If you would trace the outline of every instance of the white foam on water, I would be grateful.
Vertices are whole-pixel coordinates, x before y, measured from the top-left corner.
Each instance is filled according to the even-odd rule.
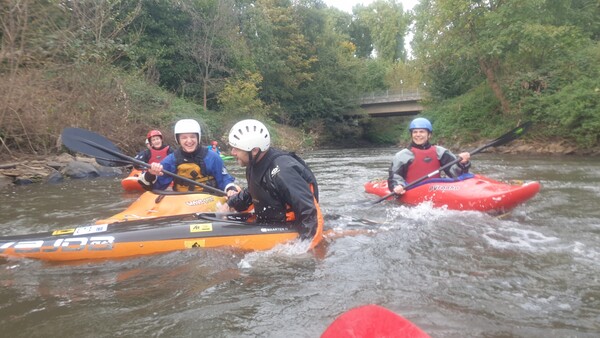
[[[424,202],[416,206],[408,206],[402,205],[398,207],[390,208],[386,209],[386,222],[395,222],[399,219],[409,219],[415,221],[421,221],[428,222],[435,221],[441,218],[447,217],[449,211],[446,207],[434,208],[432,202]]]
[[[587,246],[583,243],[579,242],[575,242],[572,246],[572,251],[574,255],[576,260],[580,261],[585,264],[600,266],[600,252],[596,250]]]
[[[258,262],[266,258],[274,256],[285,256],[290,257],[303,255],[307,253],[310,247],[311,241],[307,240],[303,241],[296,240],[291,242],[280,244],[277,245],[271,249],[264,251],[253,251],[248,253],[242,258],[238,264],[239,269],[251,269],[254,263]]]
[[[515,228],[505,228],[501,229],[497,229],[489,231],[482,236],[492,247],[500,249],[519,249],[534,250],[544,248],[546,244],[557,242],[559,238],[552,236],[547,236],[540,232],[531,230]]]

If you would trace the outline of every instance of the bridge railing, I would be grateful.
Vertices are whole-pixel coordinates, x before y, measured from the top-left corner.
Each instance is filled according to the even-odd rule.
[[[360,104],[377,103],[387,102],[402,101],[407,101],[420,100],[423,93],[418,89],[396,90],[389,90],[377,92],[373,92],[363,96],[359,100]]]

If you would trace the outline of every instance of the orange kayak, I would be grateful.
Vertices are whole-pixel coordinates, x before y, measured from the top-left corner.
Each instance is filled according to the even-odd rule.
[[[15,258],[28,258],[49,261],[70,261],[104,259],[116,259],[171,252],[188,249],[221,247],[226,246],[247,250],[268,250],[277,245],[296,239],[299,235],[295,227],[290,224],[259,225],[241,220],[233,216],[225,219],[214,217],[218,215],[197,214],[160,219],[135,221],[123,223],[99,224],[56,230],[45,233],[0,237],[0,256]]]
[[[128,176],[121,181],[122,188],[126,191],[132,192],[139,191],[144,191],[143,187],[139,184],[138,179],[142,171],[137,169],[133,168]]]
[[[538,181],[510,184],[500,182],[480,175],[466,174],[456,178],[448,178],[430,179],[411,189],[396,200],[400,203],[411,205],[417,205],[421,203],[431,201],[434,207],[446,207],[452,210],[470,210],[497,213],[501,213],[509,211],[517,206],[534,197],[539,191],[541,187]],[[386,180],[376,180],[368,182],[364,185],[366,192],[372,194],[383,197],[390,193]]]
[[[126,221],[148,219],[160,217],[208,212],[212,213],[217,211],[217,205],[226,203],[226,198],[204,193],[182,193],[165,191],[158,193],[148,191],[142,194],[125,210],[108,218],[99,220],[95,224],[102,224]]]

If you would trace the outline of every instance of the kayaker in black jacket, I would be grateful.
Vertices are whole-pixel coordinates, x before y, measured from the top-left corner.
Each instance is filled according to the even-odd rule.
[[[318,185],[314,175],[305,162],[293,153],[286,152],[270,147],[270,135],[265,125],[257,120],[248,119],[239,122],[232,127],[229,134],[229,144],[232,148],[231,153],[242,167],[246,167],[246,176],[248,187],[234,192],[229,190],[227,205],[237,211],[244,211],[253,207],[257,221],[261,223],[279,223],[287,221],[293,221],[297,224],[302,239],[313,239],[312,246],[316,245],[321,239],[322,233],[323,219],[318,202]]]
[[[429,142],[433,131],[431,122],[424,118],[416,118],[410,123],[409,128],[412,141],[410,147],[395,154],[389,170],[388,185],[389,190],[399,195],[404,194],[405,190],[404,187],[413,182],[439,169],[443,166],[457,159],[456,155],[445,148],[437,145],[431,145]],[[470,160],[470,153],[464,152],[457,155],[461,158],[460,162],[444,170],[448,177],[456,177],[468,172],[471,165]],[[429,178],[434,178],[442,176],[438,173]]]

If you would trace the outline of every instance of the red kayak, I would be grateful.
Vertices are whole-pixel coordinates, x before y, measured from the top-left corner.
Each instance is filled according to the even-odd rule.
[[[466,174],[456,178],[441,178],[427,180],[411,189],[396,200],[401,203],[409,205],[416,205],[428,201],[432,202],[434,207],[446,207],[452,210],[470,210],[497,213],[507,212],[535,196],[540,191],[540,182],[503,183],[480,175]],[[390,193],[386,180],[376,180],[365,183],[365,192],[384,197]]]
[[[320,338],[348,338],[352,337],[371,338],[381,337],[398,338],[429,338],[430,336],[410,321],[385,308],[375,305],[368,305],[352,309],[338,317],[326,330]]]

